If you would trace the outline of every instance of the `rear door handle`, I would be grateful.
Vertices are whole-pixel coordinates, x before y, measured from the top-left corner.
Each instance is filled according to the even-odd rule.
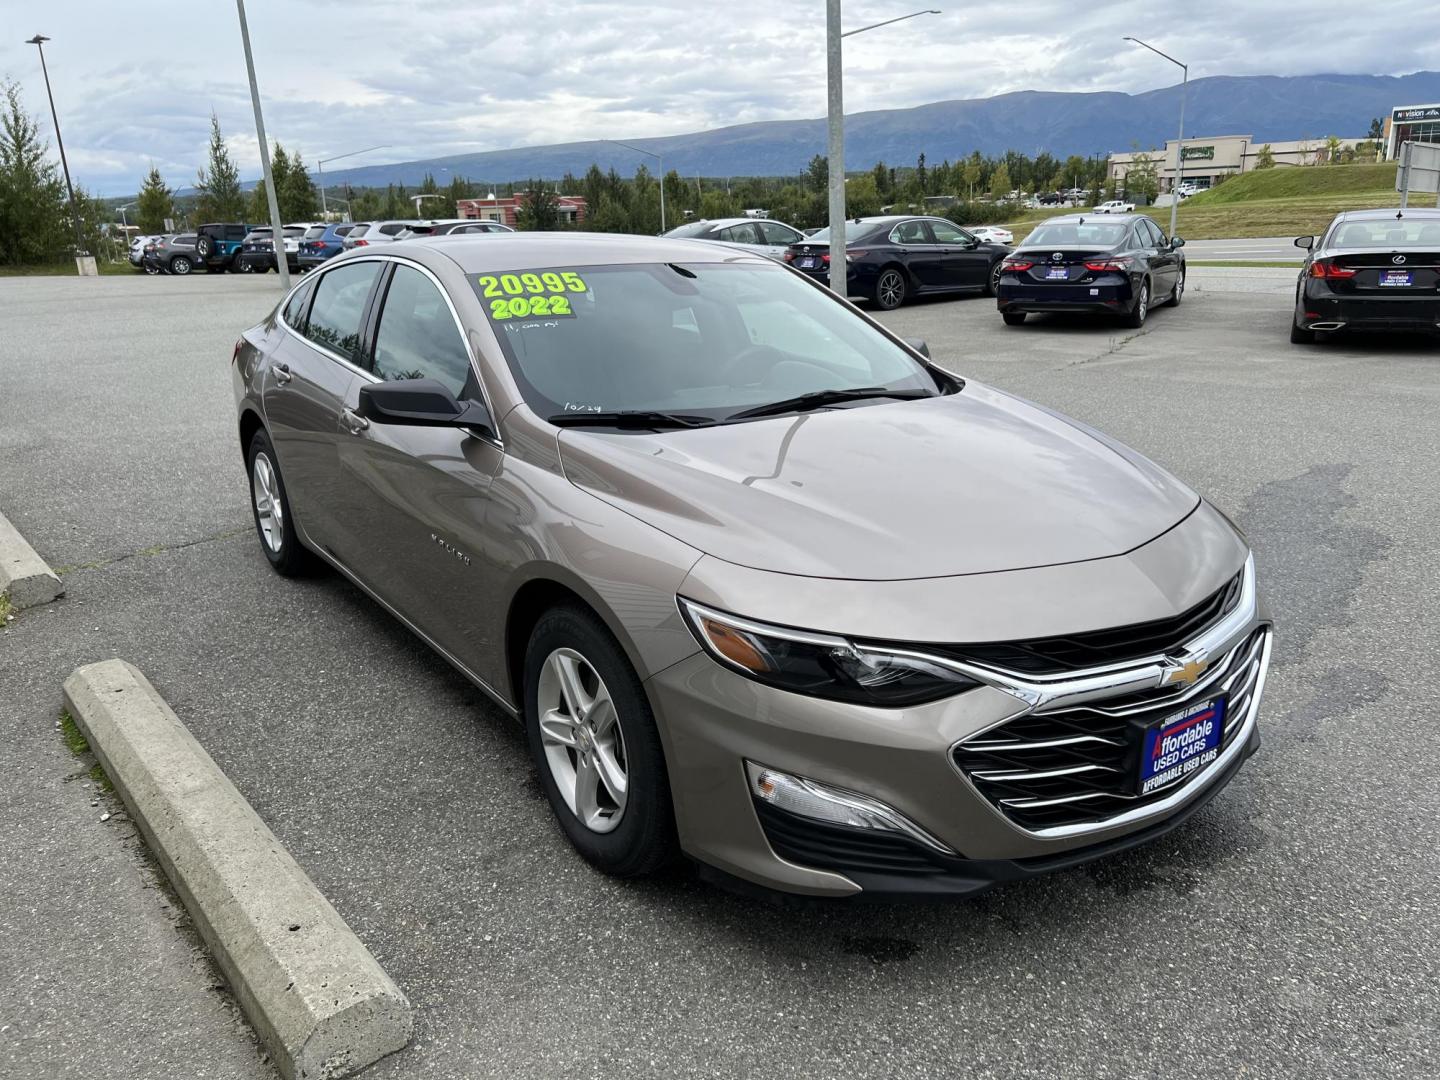
[[[370,425],[368,420],[347,407],[342,411],[342,418],[347,428],[352,435],[358,435],[367,430]]]
[[[293,376],[287,364],[283,363],[276,363],[273,368],[274,375],[277,382],[282,385],[288,384],[292,380]]]

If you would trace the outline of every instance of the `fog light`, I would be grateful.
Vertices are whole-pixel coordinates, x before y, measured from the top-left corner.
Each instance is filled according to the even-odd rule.
[[[891,807],[872,798],[745,761],[753,795],[777,808],[808,819],[829,824],[902,834],[944,854],[955,856],[952,849]]]

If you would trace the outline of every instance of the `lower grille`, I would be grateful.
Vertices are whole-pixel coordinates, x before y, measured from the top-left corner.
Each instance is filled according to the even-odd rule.
[[[800,865],[843,872],[926,876],[944,873],[948,867],[942,857],[909,838],[893,833],[814,821],[775,807],[757,798],[753,803],[767,839],[777,856]]]
[[[1141,796],[1133,790],[1138,758],[1137,726],[1165,718],[1189,703],[1223,695],[1227,698],[1221,752],[1230,745],[1252,707],[1261,672],[1267,627],[1261,627],[1220,659],[1200,683],[1192,687],[1161,687],[1057,710],[1022,715],[958,744],[953,751],[955,763],[980,793],[1012,821],[1029,830],[1097,823],[1166,798],[1207,771]]]

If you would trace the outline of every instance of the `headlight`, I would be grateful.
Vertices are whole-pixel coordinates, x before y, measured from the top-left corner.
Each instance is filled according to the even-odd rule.
[[[873,644],[858,643],[840,636],[803,631],[754,622],[704,607],[681,597],[678,603],[693,633],[710,654],[724,664],[757,681],[799,694],[880,707],[900,707],[938,700],[978,686],[978,682],[940,662]]]

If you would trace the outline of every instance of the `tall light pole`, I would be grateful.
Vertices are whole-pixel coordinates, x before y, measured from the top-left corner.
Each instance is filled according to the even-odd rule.
[[[62,164],[76,240],[77,270],[81,264],[77,261],[85,254],[79,214],[77,209],[57,114],[48,77],[48,68],[44,57],[43,44],[51,39],[38,33],[24,43],[36,45],[39,53],[45,85],[52,115],[52,122],[55,129],[57,145]]]
[[[323,159],[317,160],[317,169],[319,180],[320,195],[322,202],[322,220],[327,218],[327,207],[325,189],[323,177],[323,165],[326,163],[388,147],[388,143],[359,150],[353,151]]]
[[[271,219],[272,237],[272,251],[275,257],[282,290],[288,292],[290,285],[288,258],[284,249],[284,231],[278,205],[267,142],[243,0],[237,0],[238,14],[259,144],[263,176]]]
[[[829,240],[830,262],[829,283],[832,290],[845,297],[847,290],[847,264],[845,258],[844,126],[842,81],[843,71],[841,42],[844,38],[923,15],[942,13],[936,9],[926,9],[846,32],[841,30],[841,0],[827,0],[827,143]]]
[[[1183,142],[1184,116],[1188,83],[1188,66],[1138,38],[1127,36],[1122,39],[1141,46],[1182,68],[1182,89],[1177,147],[1176,174],[1172,191],[1170,231],[1169,235],[1173,239],[1176,228],[1179,198],[1179,187],[1183,177],[1184,151]]]
[[[661,155],[618,140],[607,139],[603,140],[652,157],[656,159],[660,178],[660,222],[662,235],[666,230],[665,197],[663,159]]]

